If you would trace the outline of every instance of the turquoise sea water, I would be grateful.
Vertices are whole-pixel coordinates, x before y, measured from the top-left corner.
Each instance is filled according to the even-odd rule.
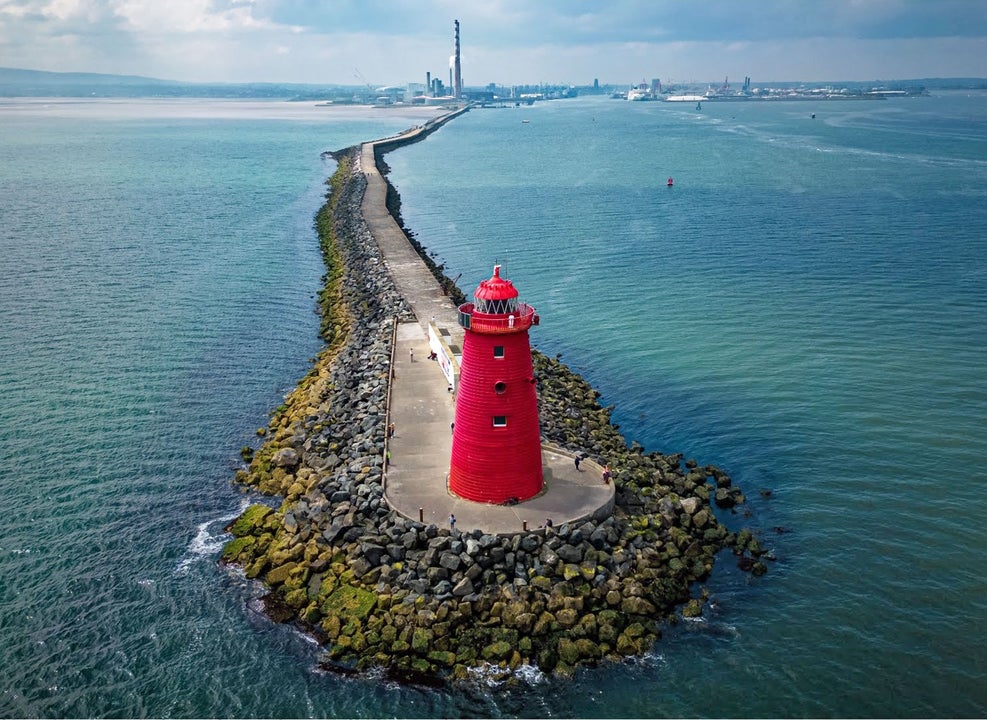
[[[703,620],[670,627],[652,655],[632,662],[580,672],[574,681],[550,681],[532,674],[517,686],[430,690],[318,673],[316,647],[292,630],[268,623],[256,608],[257,588],[215,564],[224,525],[246,501],[230,481],[244,446],[318,350],[314,297],[322,271],[311,223],[333,165],[319,154],[420,123],[422,115],[321,109],[299,104],[200,101],[16,102],[0,105],[0,482],[6,504],[0,529],[0,716],[955,716],[987,713],[987,576],[979,556],[987,537],[981,517],[987,489],[987,95],[944,94],[883,102],[673,105],[586,99],[466,113],[426,141],[387,155],[407,223],[469,293],[497,260],[543,317],[534,342],[582,371],[602,393],[628,440],[722,466],[748,492],[748,519],[779,558],[763,579],[740,573],[725,556],[707,585],[716,601]]]

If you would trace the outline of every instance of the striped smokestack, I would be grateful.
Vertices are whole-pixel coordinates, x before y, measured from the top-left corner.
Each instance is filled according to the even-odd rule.
[[[455,29],[454,82],[454,95],[456,99],[461,99],[462,95],[461,57],[460,42],[460,27],[458,19],[454,21]]]

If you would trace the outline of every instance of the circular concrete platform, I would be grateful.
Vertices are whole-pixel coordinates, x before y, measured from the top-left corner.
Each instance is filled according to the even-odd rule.
[[[491,534],[511,534],[536,530],[550,519],[555,526],[593,518],[602,519],[612,514],[614,504],[614,485],[603,483],[603,467],[588,458],[576,468],[573,453],[551,445],[542,445],[544,489],[539,495],[514,505],[495,505],[475,502],[455,496],[448,490],[447,481],[452,442],[450,429],[455,415],[454,399],[438,364],[428,359],[427,339],[419,323],[405,323],[396,327],[388,422],[395,426],[394,436],[388,439],[388,466],[385,472],[384,495],[391,508],[409,519],[448,528],[450,514],[456,517],[455,529],[466,532],[475,529]],[[436,323],[450,320],[438,317]]]

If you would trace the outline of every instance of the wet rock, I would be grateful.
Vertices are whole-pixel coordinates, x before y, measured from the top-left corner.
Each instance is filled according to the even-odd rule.
[[[426,569],[425,574],[427,580],[430,585],[435,585],[442,581],[450,579],[450,573],[447,568],[436,566],[431,566]]]
[[[513,649],[510,643],[506,641],[498,641],[485,647],[482,651],[482,657],[488,661],[495,662],[503,660],[509,656]]]
[[[297,465],[299,461],[299,456],[297,451],[292,448],[283,448],[274,453],[272,460],[275,466],[282,468],[293,467]]]
[[[376,566],[380,564],[382,558],[387,552],[385,548],[379,545],[371,543],[361,543],[360,548],[363,556],[370,565],[371,566]]]
[[[652,603],[641,597],[626,597],[622,600],[620,608],[623,613],[630,615],[634,615],[653,616],[656,612],[656,608]]]
[[[685,498],[681,502],[681,506],[684,512],[690,515],[694,515],[699,509],[701,505],[701,500],[697,497],[694,496]]]
[[[717,507],[728,509],[734,507],[736,503],[736,501],[734,497],[727,488],[719,488],[715,491],[714,500]]]
[[[555,552],[561,560],[567,563],[578,563],[582,561],[584,553],[583,548],[568,544],[561,545],[561,547]]]
[[[462,560],[457,554],[448,551],[442,553],[439,557],[438,562],[440,566],[445,568],[452,572],[456,572],[462,566]]]
[[[467,577],[465,577],[455,585],[452,590],[453,595],[457,597],[462,597],[473,594],[475,590],[472,580]]]

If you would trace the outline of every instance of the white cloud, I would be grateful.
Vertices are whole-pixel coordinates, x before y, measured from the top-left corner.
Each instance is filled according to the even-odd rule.
[[[453,43],[453,18],[461,20],[466,84],[545,82],[631,82],[653,77],[703,80],[747,75],[765,79],[863,79],[926,76],[987,76],[987,2],[956,0],[818,0],[809,4],[792,0],[537,0],[490,0],[467,4],[457,0],[334,0],[320,4],[303,0],[0,0],[0,62],[13,67],[134,74],[199,81],[278,81],[358,83],[352,69],[356,66],[372,83],[393,84],[420,80],[427,70],[443,76]]]
[[[123,0],[114,4],[115,13],[126,21],[128,27],[136,32],[165,33],[192,33],[271,29],[271,23],[254,19],[251,5],[236,3],[217,11],[210,0],[171,0],[164,2],[157,0]]]

